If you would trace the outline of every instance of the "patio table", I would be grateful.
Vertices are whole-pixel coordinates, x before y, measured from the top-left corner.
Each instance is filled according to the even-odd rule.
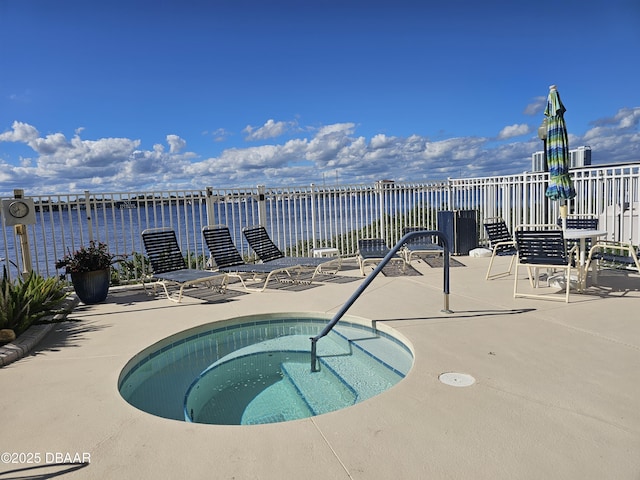
[[[315,258],[336,257],[340,256],[340,252],[337,248],[325,247],[317,248],[312,249],[312,256]]]
[[[589,229],[567,229],[563,231],[565,239],[579,240],[578,265],[578,291],[583,291],[586,286],[586,281],[587,273],[585,269],[587,257],[586,246],[586,239],[590,238],[594,242],[597,237],[601,237],[608,234],[607,230]],[[593,268],[594,281],[596,281],[597,269]]]

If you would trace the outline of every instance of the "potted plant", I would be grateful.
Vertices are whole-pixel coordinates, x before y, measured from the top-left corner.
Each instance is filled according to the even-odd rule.
[[[108,294],[111,273],[110,268],[113,263],[115,256],[108,252],[106,243],[91,241],[88,247],[82,247],[78,250],[74,252],[70,252],[61,259],[56,262],[56,269],[65,268],[65,274],[70,274],[72,283],[76,293],[81,301],[87,304],[99,303],[105,300]]]

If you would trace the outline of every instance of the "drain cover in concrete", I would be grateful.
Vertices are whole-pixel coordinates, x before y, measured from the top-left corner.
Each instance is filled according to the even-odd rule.
[[[470,375],[461,373],[450,372],[448,373],[443,373],[439,376],[439,380],[444,384],[451,386],[460,387],[466,387],[475,384],[475,378]]]

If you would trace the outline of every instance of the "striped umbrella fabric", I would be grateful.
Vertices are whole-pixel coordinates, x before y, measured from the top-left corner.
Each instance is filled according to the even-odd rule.
[[[544,114],[547,118],[547,129],[546,150],[547,162],[549,169],[550,181],[545,193],[547,197],[553,200],[567,200],[576,197],[576,192],[569,174],[569,148],[567,131],[564,116],[566,110],[561,100],[555,85],[551,85]]]

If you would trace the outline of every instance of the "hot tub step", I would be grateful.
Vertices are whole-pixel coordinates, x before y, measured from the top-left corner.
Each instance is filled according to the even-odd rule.
[[[334,356],[324,357],[320,359],[322,365],[321,369],[326,370],[331,369],[336,376],[340,378],[342,382],[358,393],[358,402],[378,394],[379,392],[389,388],[398,382],[403,376],[386,364],[379,362],[365,361],[364,357],[369,355],[368,353],[355,349],[349,356]]]
[[[289,379],[309,407],[316,415],[353,405],[357,399],[357,393],[329,368],[323,368],[318,372],[311,373],[309,363],[283,363],[281,366],[284,376]]]

